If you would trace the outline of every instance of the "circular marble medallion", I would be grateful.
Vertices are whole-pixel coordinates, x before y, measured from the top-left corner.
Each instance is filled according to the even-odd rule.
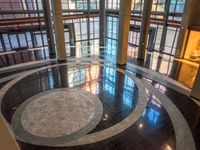
[[[60,144],[62,138],[64,142],[77,138],[91,131],[98,123],[102,117],[103,109],[102,105],[99,99],[94,95],[81,89],[58,89],[45,92],[39,94],[29,99],[25,102],[18,108],[13,116],[12,121],[12,125],[14,132],[19,139],[24,139],[27,143],[28,141],[33,142],[35,138],[43,138],[44,139],[38,142],[41,142],[43,141],[48,143],[48,138],[52,143],[52,140],[55,140],[55,144]],[[27,140],[27,135],[31,136]]]

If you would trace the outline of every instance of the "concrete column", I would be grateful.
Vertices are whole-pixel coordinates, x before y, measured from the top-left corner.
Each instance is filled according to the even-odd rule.
[[[61,62],[66,61],[66,53],[65,44],[64,31],[64,27],[62,15],[62,5],[61,0],[52,0],[53,17],[54,19],[54,27],[56,42],[57,59]]]
[[[192,97],[198,100],[200,100],[200,68],[199,66],[198,70],[194,84],[192,89],[191,96]]]
[[[47,38],[49,50],[49,54],[50,58],[54,58],[56,57],[55,48],[54,36],[53,31],[52,22],[51,13],[49,0],[42,0],[43,7],[44,13],[45,22],[46,28]]]
[[[127,55],[128,43],[128,39],[130,27],[130,22],[131,10],[131,6],[132,0],[120,0],[120,4],[119,17],[118,39],[117,56],[117,64],[121,65],[125,65],[127,60]]]
[[[105,45],[105,30],[106,26],[105,21],[106,16],[105,9],[105,0],[100,0],[99,17],[100,21],[99,22],[99,43],[100,47],[106,46]]]
[[[152,5],[153,0],[144,0],[144,4],[142,16],[142,21],[140,31],[140,38],[138,50],[138,59],[140,60],[144,60],[146,56],[146,54],[147,40],[149,31],[150,23],[150,17],[151,13]]]
[[[165,6],[164,17],[164,21],[162,35],[160,45],[160,51],[164,51],[165,50],[166,38],[167,34],[168,24],[167,25],[169,13],[171,0],[166,0]]]

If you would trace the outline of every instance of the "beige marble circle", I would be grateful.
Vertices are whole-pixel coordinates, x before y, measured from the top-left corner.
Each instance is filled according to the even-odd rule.
[[[68,90],[54,91],[50,92],[47,94],[39,96],[26,106],[23,111],[21,115],[21,124],[25,130],[33,135],[48,138],[52,138],[59,137],[71,134],[81,129],[87,125],[93,118],[98,108],[97,102],[94,98],[95,96],[83,90],[77,89],[66,89]]]

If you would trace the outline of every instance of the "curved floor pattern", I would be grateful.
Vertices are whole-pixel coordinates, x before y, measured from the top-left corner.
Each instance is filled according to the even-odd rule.
[[[154,80],[167,86],[181,93],[188,95],[190,94],[190,89],[189,89],[182,84],[173,79],[170,78],[161,74],[145,68],[143,67],[138,66],[133,64],[127,63],[127,66],[129,66],[135,70],[136,69],[138,74],[140,74],[145,77],[150,78],[148,79]],[[13,79],[21,74],[22,73],[15,73],[17,74],[10,75],[0,79],[0,83],[2,83]],[[102,62],[106,62],[102,59],[100,59],[97,57],[93,58],[90,58],[91,63],[92,62],[96,62],[97,60]],[[73,61],[79,61],[79,62],[83,61],[87,61],[89,60],[84,58],[74,59],[71,58],[68,60]],[[27,65],[21,64],[20,63],[21,68],[26,69]],[[110,62],[108,63],[114,64],[114,61],[109,60],[109,62],[107,59],[106,63]],[[46,63],[49,63],[54,61],[56,60],[47,60]],[[10,70],[12,71],[12,65],[11,67],[7,67],[7,71]],[[31,63],[31,67],[33,67],[35,66],[34,62],[32,65]]]
[[[176,107],[169,99],[156,89],[152,86],[146,82],[143,81],[134,76],[130,73],[124,71],[124,70],[111,66],[107,66],[109,67],[117,70],[123,73],[124,73],[133,79],[136,84],[140,87],[144,87],[148,89],[151,93],[155,94],[158,99],[160,100],[167,111],[173,124],[175,130],[176,136],[176,149],[179,150],[195,150],[195,146],[191,132],[184,118],[180,112]],[[38,69],[29,72],[24,74],[12,81],[7,84],[3,89],[0,96],[1,100],[1,102],[4,95],[5,95],[7,90],[12,87],[15,83],[19,81],[25,77],[36,72],[49,68],[58,66],[59,65],[53,65],[55,66],[51,66]],[[121,122],[125,121],[127,124],[125,128],[123,127],[126,125],[121,125],[124,129],[123,130],[118,130],[118,134],[123,131],[127,128],[130,127],[133,122],[129,120],[124,119],[124,120],[120,122],[118,127],[116,129],[120,129],[120,124]],[[91,143],[99,141],[104,139],[106,138],[102,137],[106,135],[102,134],[103,135],[99,137],[101,138],[96,138],[96,136],[94,136],[90,139],[87,142]],[[78,143],[79,144],[87,144],[83,142],[82,138],[78,138],[74,143],[74,141],[67,143],[68,147]],[[137,120],[140,115],[141,117],[141,112],[136,111],[137,115],[138,115],[135,119]],[[97,63],[92,63],[97,65],[106,66],[96,62]],[[110,134],[109,137],[116,135],[117,134]],[[63,66],[68,64],[61,64],[59,66]],[[89,134],[87,135],[84,136],[89,136],[93,134]],[[141,94],[145,94],[144,90]],[[109,133],[113,133],[114,129],[110,131],[113,131]],[[89,63],[81,63],[84,64],[91,64]],[[94,134],[94,135],[98,134],[98,132]],[[142,105],[144,108],[144,103]],[[131,114],[127,117],[131,116],[132,112]],[[61,146],[66,146],[65,144]],[[136,110],[135,108],[134,111]],[[178,118],[180,119],[175,119]]]
[[[145,90],[144,86],[142,85],[138,82],[136,82],[136,83],[139,88],[139,99],[138,103],[136,107],[127,118],[126,118],[117,124],[113,126],[102,131],[96,132],[93,134],[89,134],[82,137],[75,141],[64,143],[66,144],[61,144],[60,146],[70,146],[87,144],[97,142],[106,139],[115,135],[121,132],[126,129],[132,124],[140,117],[144,110],[147,102],[146,99],[147,99]],[[51,68],[52,66],[48,67],[47,67],[33,71],[26,73],[26,75],[22,75],[23,77],[24,78],[29,75],[39,71],[39,70],[43,70],[49,68]],[[20,77],[10,82],[13,82],[11,86],[13,85],[22,79],[23,78],[19,79]],[[82,63],[82,65],[88,65],[88,63]],[[65,66],[67,64],[62,64],[61,66]],[[60,66],[61,65],[55,65],[54,67]],[[75,66],[73,63],[72,66]],[[10,88],[8,87],[7,87],[8,89]],[[70,65],[69,63],[68,65]],[[80,63],[79,65],[81,65]],[[56,145],[58,146],[60,145]],[[27,139],[27,136],[26,137]],[[42,146],[42,143],[41,144]]]
[[[175,129],[177,145],[176,144],[177,150],[194,150],[196,149],[193,137],[189,127],[187,124],[187,123],[180,111],[177,108],[167,97],[155,88],[146,82],[142,81],[142,84],[145,85],[146,88],[156,95],[157,98],[161,101],[163,106],[164,106],[168,113]],[[122,70],[120,71],[124,72],[126,71]],[[131,75],[130,76],[132,75],[129,73],[128,72],[126,73]],[[133,75],[132,78],[135,78]],[[137,80],[136,78],[135,80]],[[180,119],[177,119],[178,118]]]
[[[60,89],[52,90],[44,92],[32,97],[26,101],[16,110],[12,119],[12,124],[13,130],[18,139],[23,141],[29,143],[40,145],[55,145],[64,142],[76,139],[89,132],[98,124],[101,119],[103,112],[103,107],[101,103],[97,97],[92,94],[81,89],[74,88],[72,89]]]

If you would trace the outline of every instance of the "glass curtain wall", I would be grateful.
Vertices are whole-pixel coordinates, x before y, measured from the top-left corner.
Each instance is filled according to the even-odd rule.
[[[0,0],[0,54],[11,52],[31,50],[37,51],[41,53],[43,59],[48,58],[47,39],[44,20],[44,16],[42,4],[42,0]],[[92,46],[96,50],[98,46],[99,30],[99,4],[100,0],[62,0],[64,23],[74,23],[77,47],[80,48],[80,54],[87,48],[81,48],[82,47]],[[154,50],[167,54],[174,55],[175,51],[175,48],[179,31],[185,0],[171,0],[167,23],[164,19],[166,6],[166,0],[154,0],[153,2],[151,20],[151,28],[155,28],[156,32],[153,43]],[[120,0],[106,0],[106,37],[107,51],[112,54],[116,53],[118,28],[118,12],[120,5]],[[140,26],[144,0],[132,0],[132,8],[131,25]],[[140,36],[138,32],[130,31],[129,38],[129,43],[133,45],[138,46]],[[163,30],[167,30],[166,39],[164,50],[160,51],[160,46]],[[67,53],[69,54],[70,41],[69,38],[69,31],[65,28],[65,38]]]
[[[65,10],[88,10],[88,0],[62,0],[62,8]],[[99,9],[99,0],[89,0],[89,9],[94,10]]]
[[[1,65],[6,63],[7,60],[15,60],[24,59],[22,52],[26,51],[29,58],[34,60],[36,56],[40,55],[40,59],[45,59],[49,58],[47,38],[42,4],[42,0],[1,0],[0,3],[0,57],[1,57],[0,61]],[[64,23],[74,23],[76,40],[77,45],[80,50],[81,55],[85,49],[79,47],[86,47],[89,42],[93,47],[93,49],[97,49],[99,34],[99,19],[98,14],[89,14],[89,11],[99,10],[99,0],[90,0],[89,9],[87,4],[88,0],[62,0],[63,13],[64,17]],[[66,48],[68,56],[70,56],[70,49],[69,30],[65,28],[65,38]],[[22,62],[13,61],[15,62],[9,62],[8,65]],[[8,56],[4,57],[4,54],[9,54]],[[18,51],[20,56],[16,56]]]
[[[157,51],[168,54],[173,55],[175,54],[175,48],[178,36],[180,25],[181,20],[184,7],[185,0],[171,0],[169,7],[169,11],[168,16],[166,16],[168,19],[166,23],[164,19],[166,8],[166,0],[153,0],[152,12],[151,19],[151,27],[156,29],[156,32],[154,42],[154,50]],[[144,0],[133,0],[132,3],[132,13],[131,24],[134,25],[140,25],[141,23]],[[138,32],[130,31],[129,36],[129,43],[133,45],[138,46],[139,42],[139,38],[140,36]],[[119,10],[119,1],[121,0],[107,0],[107,10],[109,10],[109,13],[112,13],[112,10]],[[166,39],[164,47],[165,48],[161,51],[160,47],[161,43],[162,33],[163,35],[163,30],[167,30]],[[107,33],[110,37],[110,32],[113,30],[108,26],[108,29]]]

